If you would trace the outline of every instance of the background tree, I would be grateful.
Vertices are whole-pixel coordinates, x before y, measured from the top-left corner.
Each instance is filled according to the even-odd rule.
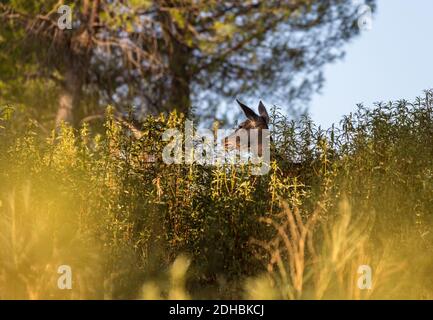
[[[133,104],[141,106],[139,111],[153,112],[177,109],[183,112],[189,112],[193,104],[201,111],[213,112],[223,99],[242,94],[259,96],[263,98],[272,96],[272,101],[285,101],[286,105],[308,100],[310,94],[319,88],[323,81],[322,66],[342,56],[342,45],[359,32],[357,24],[359,6],[352,1],[335,0],[225,1],[163,0],[159,1],[143,0],[118,1],[90,0],[75,1],[0,0],[0,16],[3,26],[0,31],[0,98],[2,102],[21,102],[26,97],[39,113],[44,104],[50,115],[56,109],[56,120],[75,121],[98,111],[99,107],[113,101],[118,108]],[[56,9],[65,2],[72,8],[72,29],[61,30],[58,25],[59,14]],[[368,4],[374,9],[374,0],[366,0]]]

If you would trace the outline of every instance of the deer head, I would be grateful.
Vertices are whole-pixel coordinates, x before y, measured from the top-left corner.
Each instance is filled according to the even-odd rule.
[[[262,156],[263,151],[262,140],[262,129],[268,129],[269,120],[269,116],[267,112],[266,108],[261,100],[258,107],[259,113],[258,115],[250,108],[236,99],[237,102],[243,111],[248,120],[243,121],[233,133],[223,139],[223,143],[225,150],[231,150],[235,149],[238,150],[249,151],[251,144],[251,139],[250,132],[252,128],[258,130],[258,145],[257,149],[258,156]],[[239,134],[242,129],[248,136],[248,145],[241,145],[240,140]]]

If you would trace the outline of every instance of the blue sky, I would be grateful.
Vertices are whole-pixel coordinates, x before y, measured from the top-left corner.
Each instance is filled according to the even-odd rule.
[[[325,127],[340,121],[343,115],[356,110],[356,103],[362,103],[370,108],[374,102],[404,99],[411,101],[417,96],[421,95],[425,89],[433,88],[433,0],[378,0],[378,5],[373,22],[372,29],[363,33],[346,46],[346,55],[344,59],[325,67],[325,83],[320,94],[315,94],[310,105],[310,112],[315,122]]]

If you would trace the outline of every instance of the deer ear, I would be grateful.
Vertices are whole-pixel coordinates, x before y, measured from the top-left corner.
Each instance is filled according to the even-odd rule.
[[[263,118],[265,119],[266,123],[267,124],[268,124],[270,119],[267,111],[266,108],[262,102],[261,100],[259,103],[258,109],[259,111],[259,115]]]
[[[237,99],[236,100],[237,102],[240,106],[248,119],[255,121],[257,120],[259,116],[250,108],[244,104],[242,103]]]

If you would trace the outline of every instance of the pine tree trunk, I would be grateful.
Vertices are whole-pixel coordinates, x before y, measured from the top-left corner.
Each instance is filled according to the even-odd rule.
[[[170,67],[172,76],[169,96],[168,103],[168,108],[171,110],[175,109],[180,112],[187,114],[190,109],[191,105],[190,79],[187,68],[188,66],[188,52],[183,48],[177,48],[173,51],[173,55],[171,56]]]
[[[170,14],[165,11],[160,13],[160,17],[168,46],[168,71],[170,78],[170,84],[168,90],[168,96],[164,108],[167,111],[176,110],[186,114],[189,112],[191,105],[191,87],[191,77],[189,67],[191,55],[190,49],[184,43],[180,42],[177,36],[182,39],[184,30],[180,30],[172,20]]]
[[[79,103],[81,91],[82,83],[82,78],[72,66],[67,69],[65,73],[64,84],[59,97],[59,105],[56,118],[56,126],[58,126],[62,121],[70,124],[74,126],[75,116]]]

